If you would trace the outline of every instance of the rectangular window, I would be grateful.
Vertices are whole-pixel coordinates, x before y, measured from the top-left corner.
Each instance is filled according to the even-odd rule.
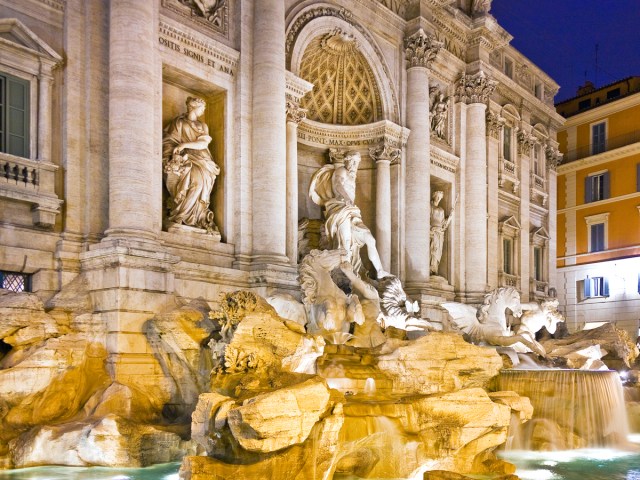
[[[601,122],[592,126],[591,150],[591,154],[593,155],[604,152],[606,149],[606,140],[605,135],[606,127],[605,122]]]
[[[605,223],[598,223],[590,225],[590,252],[597,252],[605,250]]]
[[[610,176],[608,171],[600,173],[586,176],[585,179],[585,203],[588,203],[602,200],[610,198]]]
[[[0,152],[8,153],[13,155],[28,158],[30,154],[29,149],[29,118],[30,114],[29,103],[29,82],[4,73],[0,73]]]
[[[583,110],[591,107],[591,99],[587,99],[579,102],[578,107],[579,110]]]
[[[533,164],[534,170],[534,174],[538,176],[541,176],[541,168],[540,164],[541,152],[541,146],[536,144],[533,149],[534,153],[534,160]]]
[[[509,274],[513,274],[513,253],[512,248],[513,250],[512,244],[513,245],[512,239],[508,238],[503,238],[503,269],[504,273]]]
[[[504,68],[504,72],[509,78],[513,78],[513,63],[510,59],[506,58],[505,59]]]
[[[31,275],[22,273],[5,271],[0,271],[0,288],[6,289],[15,292],[31,292]]]
[[[542,248],[538,247],[534,247],[533,251],[534,255],[534,279],[537,281],[543,281],[542,269],[543,265],[542,256]]]
[[[587,276],[584,281],[584,298],[603,297],[609,297],[609,289],[608,280],[604,277],[591,277],[591,278]]]
[[[610,90],[607,93],[607,100],[608,100],[619,97],[621,92],[619,87],[614,89]]]
[[[503,157],[505,160],[512,161],[511,148],[511,143],[512,129],[508,126],[503,127]]]

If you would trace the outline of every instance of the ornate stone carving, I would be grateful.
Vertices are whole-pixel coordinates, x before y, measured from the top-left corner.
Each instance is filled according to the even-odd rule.
[[[469,104],[478,103],[487,103],[491,95],[495,89],[498,83],[490,78],[481,70],[476,73],[471,75],[463,73],[457,83],[456,90],[456,95],[459,101]]]
[[[195,230],[202,230],[215,235],[220,235],[214,221],[214,213],[209,208],[211,193],[216,177],[220,172],[218,165],[213,161],[209,148],[211,140],[207,124],[198,120],[205,112],[205,101],[199,98],[189,97],[186,102],[188,112],[177,117],[168,124],[164,131],[163,144],[163,164],[166,177],[165,181],[170,197],[169,203],[170,207],[169,220],[173,226],[184,226],[191,227]]]
[[[401,150],[392,146],[389,143],[385,142],[383,144],[369,149],[370,155],[376,162],[386,160],[392,163],[396,163],[399,161],[401,154]]]
[[[381,95],[373,71],[359,48],[354,36],[336,27],[332,32],[316,38],[307,46],[300,67],[300,76],[314,84],[313,90],[301,100],[301,104],[308,109],[308,118],[319,122],[343,125],[353,125],[373,123],[383,118]]]
[[[487,109],[486,118],[486,129],[487,133],[490,137],[495,139],[499,139],[500,131],[503,127],[505,123],[505,119]]]
[[[471,13],[472,17],[482,16],[488,14],[491,8],[492,0],[473,0],[471,4]]]
[[[447,140],[446,133],[446,129],[448,117],[449,101],[449,97],[445,97],[444,93],[438,91],[437,86],[432,89],[435,92],[433,100],[431,104],[430,115],[431,134],[445,141]]]
[[[298,102],[291,100],[286,100],[286,115],[287,121],[292,122],[298,124],[306,118],[307,113],[307,109],[301,108]]]
[[[431,63],[435,60],[437,54],[444,44],[438,41],[432,36],[425,33],[423,29],[419,29],[419,30],[405,39],[405,53],[408,64],[407,63],[408,68],[419,66],[424,67],[430,67]]]
[[[531,149],[537,140],[535,136],[523,130],[519,130],[517,133],[518,149],[518,153],[524,155],[530,155]]]
[[[184,18],[187,18],[209,30],[226,35],[228,32],[228,0],[162,0],[162,6]]]
[[[500,50],[494,50],[494,51],[490,53],[489,60],[490,64],[495,67],[499,69],[501,69],[502,65],[502,51]]]
[[[330,154],[333,163],[325,165],[312,176],[309,192],[312,201],[324,208],[326,220],[325,227],[327,235],[334,249],[341,249],[345,251],[345,258],[352,263],[354,272],[359,274],[362,268],[362,262],[360,256],[360,248],[366,245],[369,259],[376,270],[378,279],[389,275],[383,268],[376,246],[376,242],[368,227],[363,223],[360,210],[355,204],[356,178],[360,157],[359,152],[333,150]]]
[[[546,168],[552,171],[556,171],[558,165],[562,162],[563,154],[559,152],[559,150],[551,146],[547,146],[545,151],[546,155]]]
[[[531,85],[531,78],[532,80],[531,74],[529,71],[529,66],[526,64],[518,64],[516,67],[516,77],[519,83],[524,86],[529,88]]]
[[[557,88],[552,88],[546,85],[544,87],[544,93],[545,103],[552,106],[554,105],[554,99],[559,89]]]

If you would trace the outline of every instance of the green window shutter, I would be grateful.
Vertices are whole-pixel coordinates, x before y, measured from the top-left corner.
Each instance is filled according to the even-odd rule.
[[[5,120],[4,131],[5,145],[4,149],[7,153],[27,158],[30,156],[29,141],[29,82],[24,80],[6,75],[5,80],[6,84],[5,89],[5,110],[4,114]]]

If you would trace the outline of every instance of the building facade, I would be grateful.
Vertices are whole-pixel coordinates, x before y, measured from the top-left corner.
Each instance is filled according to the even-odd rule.
[[[115,377],[144,386],[155,365],[141,328],[149,316],[175,303],[178,297],[216,302],[221,292],[245,288],[266,295],[279,290],[298,294],[297,265],[300,255],[321,243],[322,212],[307,194],[312,175],[329,161],[339,162],[348,149],[361,153],[356,200],[364,222],[375,236],[383,267],[403,280],[407,293],[420,301],[423,316],[441,322],[440,301],[479,302],[487,291],[502,286],[516,286],[525,301],[546,296],[555,284],[556,163],[559,157],[556,135],[563,121],[552,106],[557,84],[509,44],[512,38],[489,13],[491,1],[449,0],[356,0],[319,2],[307,0],[148,1],[18,0],[0,5],[0,77],[3,123],[0,151],[0,267],[6,280],[24,281],[45,300],[78,277],[84,281],[93,301],[96,335],[103,335]],[[208,150],[198,175],[210,168],[209,188],[186,214],[180,190],[184,176],[180,146],[167,154],[168,137],[188,125],[201,132],[193,138]],[[432,262],[431,240],[439,242],[436,262]],[[190,96],[203,99],[202,105],[187,101]]]
[[[640,257],[640,131],[636,125],[640,114],[640,77],[633,77],[596,89],[589,82],[578,90],[578,95],[557,105],[557,111],[568,119],[557,136],[566,159],[558,168],[558,293],[570,330],[577,330],[604,322],[613,322],[636,339],[640,322]]]

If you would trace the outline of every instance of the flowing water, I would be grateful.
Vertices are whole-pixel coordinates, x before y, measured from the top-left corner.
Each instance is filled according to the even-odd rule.
[[[534,408],[533,419],[522,426],[517,422],[513,422],[507,449],[522,450],[565,450],[594,447],[623,447],[627,445],[628,426],[622,386],[617,371],[549,370],[505,370],[500,373],[498,389],[514,391],[523,396],[529,397]]]
[[[178,480],[178,471],[181,463],[167,463],[139,469],[125,468],[83,467],[70,467],[54,466],[38,467],[4,471],[0,470],[0,480]]]

